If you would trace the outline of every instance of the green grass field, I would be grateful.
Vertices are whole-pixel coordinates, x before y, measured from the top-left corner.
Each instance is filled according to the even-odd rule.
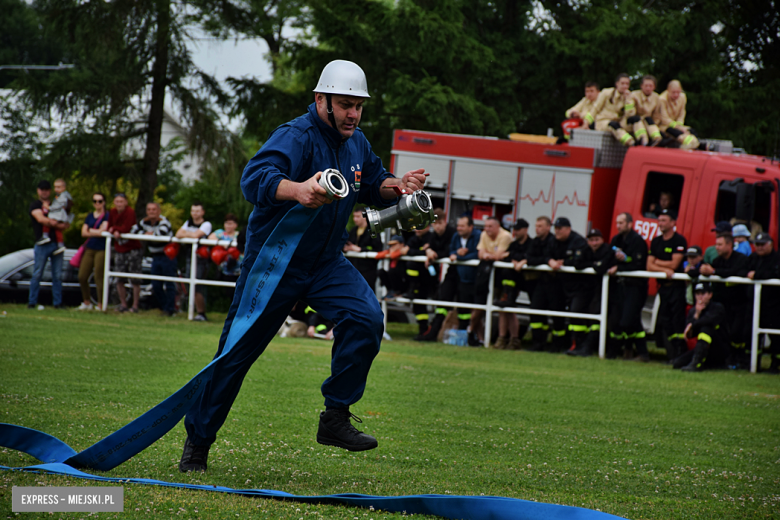
[[[498,351],[413,343],[413,326],[390,324],[393,341],[385,341],[373,367],[364,398],[351,409],[364,420],[364,429],[379,438],[379,449],[355,454],[315,443],[318,413],[323,407],[319,386],[329,373],[330,344],[320,340],[276,339],[253,367],[210,456],[208,473],[184,476],[176,469],[185,435],[181,424],[145,451],[106,475],[284,491],[304,495],[355,493],[384,495],[427,494],[497,495],[597,509],[631,519],[701,519],[780,518],[780,376],[739,372],[682,373],[660,363],[643,364],[539,353]],[[130,421],[180,387],[212,359],[224,316],[212,315],[209,323],[191,323],[181,316],[165,320],[153,312],[131,315],[28,310],[22,305],[0,305],[0,414],[0,421],[37,429],[60,438],[79,451]],[[387,519],[404,515],[331,505],[312,505],[136,485],[125,485],[125,513],[57,514],[62,517],[147,518],[152,514],[198,518],[290,518]],[[11,519],[11,486],[88,486],[101,484],[70,478],[0,471],[0,514]],[[0,447],[0,465],[16,467],[37,463],[34,459]]]

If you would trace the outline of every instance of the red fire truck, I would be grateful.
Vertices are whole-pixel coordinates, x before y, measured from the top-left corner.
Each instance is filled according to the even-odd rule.
[[[435,203],[443,208],[450,221],[469,209],[479,226],[488,215],[511,221],[523,217],[532,225],[538,216],[568,217],[574,230],[584,235],[590,228],[599,228],[607,238],[616,232],[614,221],[619,212],[630,212],[634,218],[635,229],[648,241],[658,234],[658,222],[650,208],[658,202],[662,191],[672,197],[672,206],[679,214],[677,229],[691,243],[705,248],[716,241],[712,229],[717,221],[745,222],[754,235],[760,231],[769,232],[777,244],[780,219],[780,163],[770,158],[731,152],[729,142],[714,142],[722,151],[710,152],[641,147],[623,148],[607,133],[588,130],[574,130],[569,145],[522,142],[494,138],[404,130],[394,132],[391,169],[397,175],[421,166],[430,173],[429,188]]]

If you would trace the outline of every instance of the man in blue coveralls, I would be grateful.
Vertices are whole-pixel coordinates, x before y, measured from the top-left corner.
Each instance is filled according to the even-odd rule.
[[[245,198],[255,206],[249,220],[244,261],[233,301],[224,326],[216,356],[222,354],[251,269],[265,242],[281,219],[296,205],[322,209],[303,235],[282,278],[260,317],[215,366],[211,379],[205,384],[203,392],[185,418],[187,437],[179,467],[181,472],[206,470],[209,449],[225,420],[251,365],[260,356],[298,300],[302,300],[335,324],[331,373],[322,386],[326,410],[320,414],[317,442],[354,451],[373,449],[379,444],[375,438],[358,430],[351,424],[349,406],[362,398],[371,364],[378,352],[383,332],[383,316],[373,291],[341,252],[348,237],[346,226],[356,203],[372,206],[389,207],[399,202],[392,185],[411,191],[423,189],[425,182],[424,169],[408,172],[399,180],[386,171],[358,126],[365,99],[369,97],[365,73],[353,62],[335,60],[324,68],[307,113],[277,128],[247,165],[242,175],[241,186]],[[332,204],[318,180],[326,168],[337,168],[345,177],[350,187],[348,195]]]

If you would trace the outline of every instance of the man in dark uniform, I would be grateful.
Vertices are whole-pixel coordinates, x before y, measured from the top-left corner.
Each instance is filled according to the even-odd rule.
[[[742,284],[715,282],[713,286],[713,300],[723,305],[726,311],[727,327],[729,338],[730,353],[728,364],[732,368],[749,365],[746,345],[750,336],[752,307],[749,297],[749,286]],[[733,238],[731,234],[725,233],[717,236],[715,245],[718,255],[711,263],[702,265],[699,270],[700,274],[706,276],[714,275],[724,278],[732,276],[745,277],[748,272],[748,256],[733,250]]]
[[[588,283],[588,279],[593,275],[587,275],[555,272],[565,265],[574,267],[576,259],[588,248],[588,243],[583,237],[571,229],[571,223],[567,217],[558,217],[554,225],[555,239],[548,253],[548,265],[555,271],[550,275],[553,281],[549,289],[556,293],[553,298],[556,305],[550,310],[561,311],[570,308],[574,295],[582,290]],[[571,341],[566,323],[566,318],[554,316],[552,332],[552,352],[560,352],[568,350],[571,345]]]
[[[435,270],[431,273],[423,262],[406,261],[407,297],[411,299],[426,299],[435,292],[438,281]],[[434,234],[430,229],[430,225],[420,229],[416,229],[413,236],[407,242],[406,256],[426,256],[426,252],[430,247]],[[412,310],[416,317],[418,328],[418,334],[413,338],[418,341],[429,330],[429,317],[427,305],[413,303]]]
[[[616,262],[615,253],[610,245],[606,244],[600,229],[592,229],[587,235],[588,247],[575,252],[574,259],[572,265],[579,270],[593,268],[598,275],[586,275],[575,287],[569,308],[570,312],[598,314],[601,307],[601,290],[602,278]],[[570,318],[569,329],[573,336],[576,348],[566,352],[570,355],[589,356],[597,350],[600,331],[600,325],[598,321],[588,320],[580,318]]]
[[[383,244],[379,237],[372,238],[369,230],[367,221],[363,215],[362,209],[358,207],[353,212],[352,216],[355,226],[350,232],[347,242],[343,249],[346,252],[350,251],[357,252],[379,252],[383,250]],[[378,268],[378,263],[375,259],[367,258],[349,258],[350,261],[365,279],[371,289],[375,291]]]
[[[653,272],[662,272],[666,274],[667,280],[658,279],[658,293],[660,297],[659,321],[656,333],[657,344],[665,348],[670,363],[687,350],[687,346],[683,332],[685,328],[685,282],[670,280],[674,273],[683,273],[683,261],[687,248],[687,242],[684,237],[675,231],[677,215],[673,210],[663,209],[658,218],[660,235],[652,240],[648,257],[646,270]]]
[[[512,231],[513,240],[507,248],[505,261],[513,263],[514,269],[497,269],[496,276],[500,283],[501,292],[499,298],[494,301],[494,305],[500,307],[514,307],[520,291],[525,290],[523,275],[520,271],[527,262],[526,257],[526,252],[531,242],[527,232],[529,224],[526,220],[521,218],[514,225]],[[525,334],[527,327],[521,330],[517,315],[513,313],[499,313],[499,336],[493,346],[497,349],[519,350],[521,346],[521,339]]]
[[[435,268],[437,275],[437,280],[440,275],[442,268],[441,264],[434,263],[435,260],[448,258],[453,237],[456,232],[455,228],[447,223],[443,208],[435,208],[434,213],[438,217],[431,226],[433,231],[430,238],[430,245],[425,252],[426,256],[425,269]],[[457,301],[458,273],[456,266],[450,266],[444,278],[439,285],[437,299],[441,301]],[[419,341],[436,341],[438,334],[447,315],[448,309],[437,305],[435,312],[435,316],[426,332],[419,337],[414,338]]]
[[[527,253],[527,265],[532,266],[547,265],[549,259],[548,254],[556,237],[550,233],[552,223],[547,216],[537,218],[535,225],[535,236],[531,243]],[[531,309],[538,310],[550,310],[557,306],[562,310],[566,302],[558,302],[554,299],[558,293],[552,293],[551,288],[553,283],[550,273],[542,272],[533,280],[535,286],[531,298]],[[542,315],[532,315],[530,324],[532,336],[532,344],[531,351],[543,351],[547,342],[549,326],[547,317]]]
[[[727,348],[727,340],[724,323],[726,319],[726,311],[721,304],[712,300],[712,285],[708,282],[698,282],[694,289],[696,304],[689,310],[684,331],[685,338],[696,338],[697,342],[694,349],[686,351],[673,361],[673,367],[682,369],[684,371],[702,371],[704,366],[715,367],[722,366],[725,359]]]
[[[773,247],[772,238],[766,233],[758,233],[754,240],[756,251],[749,256],[747,277],[754,280],[780,279],[780,254]],[[761,295],[759,325],[762,328],[780,329],[780,286],[771,286],[767,285],[762,287]],[[768,350],[771,359],[769,373],[780,374],[780,335],[770,335],[771,345]]]
[[[612,358],[617,357],[624,348],[629,354],[632,350],[630,343],[633,342],[637,355],[633,360],[647,362],[649,358],[645,333],[642,323],[642,311],[648,294],[648,280],[644,278],[624,277],[618,276],[611,279],[610,286],[609,334],[608,338],[607,357]],[[646,267],[647,247],[644,239],[632,229],[633,223],[632,214],[622,213],[615,219],[618,233],[613,238],[610,245],[615,252],[616,265],[611,266],[608,273],[614,275],[619,272],[643,271]]]

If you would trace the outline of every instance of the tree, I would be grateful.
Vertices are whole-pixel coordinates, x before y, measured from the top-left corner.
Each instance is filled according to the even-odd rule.
[[[160,157],[161,133],[166,95],[170,95],[182,118],[192,128],[187,145],[204,157],[207,164],[222,150],[231,147],[232,137],[220,127],[212,102],[225,103],[225,95],[215,79],[197,68],[192,62],[186,42],[197,20],[199,3],[179,4],[164,0],[117,0],[109,3],[99,0],[42,0],[36,4],[48,32],[64,45],[66,59],[76,65],[76,69],[42,76],[20,75],[14,85],[23,89],[32,109],[39,115],[57,114],[62,120],[62,137],[54,144],[44,160],[49,171],[64,177],[75,171],[102,179],[127,178],[140,188],[135,210],[142,214],[146,203],[152,199],[156,187]],[[133,152],[139,139],[145,144],[143,160]]]

